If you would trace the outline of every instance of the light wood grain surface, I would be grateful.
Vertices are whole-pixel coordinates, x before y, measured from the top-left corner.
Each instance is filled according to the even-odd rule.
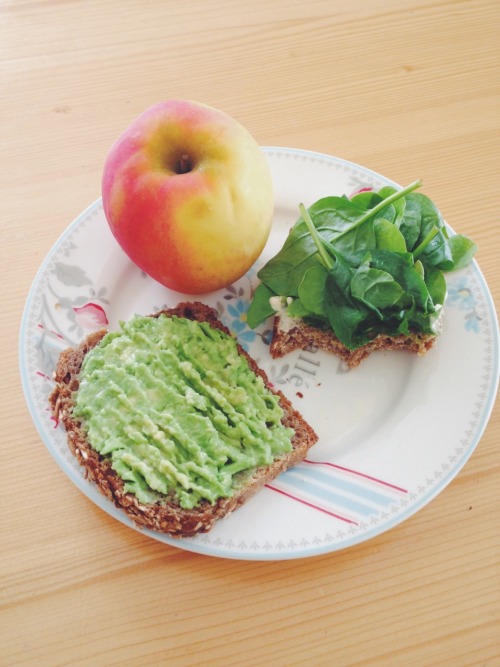
[[[496,408],[476,450],[457,478],[430,504],[399,526],[363,544],[333,554],[282,562],[241,562],[198,555],[158,543],[111,519],[78,491],[50,457],[29,416],[20,385],[18,365],[18,336],[21,316],[30,285],[45,255],[71,220],[99,196],[102,164],[110,144],[131,119],[152,103],[170,97],[193,98],[218,107],[241,120],[261,144],[296,147],[332,154],[364,165],[402,184],[420,177],[454,229],[473,236],[479,246],[478,261],[498,307],[500,291],[499,191],[500,117],[500,4],[495,0],[253,0],[134,1],[130,0],[0,0],[1,266],[3,286],[1,416],[2,427],[0,664],[7,666],[184,665],[492,666],[500,665],[500,454],[500,413]]]

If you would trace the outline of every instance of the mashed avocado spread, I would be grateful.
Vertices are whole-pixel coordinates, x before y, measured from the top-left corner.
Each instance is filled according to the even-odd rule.
[[[112,467],[125,482],[125,491],[134,493],[141,503],[162,500],[160,494],[173,495],[184,509],[192,509],[204,498],[213,504],[219,497],[229,497],[256,467],[269,464],[278,456],[291,450],[292,430],[281,425],[282,410],[275,395],[266,388],[261,378],[250,369],[246,358],[238,354],[235,341],[229,336],[205,323],[161,315],[157,318],[137,316],[122,325],[119,331],[109,333],[85,356],[73,415],[81,420],[91,447],[112,460]]]

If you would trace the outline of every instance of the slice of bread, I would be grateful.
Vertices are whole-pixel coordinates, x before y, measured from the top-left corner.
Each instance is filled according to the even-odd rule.
[[[186,537],[209,531],[217,521],[239,507],[261,488],[285,470],[305,458],[310,447],[317,442],[317,435],[281,392],[273,388],[266,374],[241,346],[237,346],[239,354],[247,358],[251,370],[262,378],[267,388],[279,397],[279,402],[284,414],[281,422],[294,430],[291,451],[281,455],[270,465],[252,470],[231,497],[220,498],[213,504],[203,499],[194,509],[185,509],[172,497],[166,497],[160,501],[147,504],[139,502],[135,494],[124,491],[124,483],[111,466],[111,460],[94,450],[87,440],[83,426],[73,415],[76,394],[79,388],[79,375],[85,355],[98,344],[108,331],[102,330],[91,334],[76,347],[65,350],[60,355],[54,376],[56,385],[49,398],[55,418],[63,424],[66,430],[69,447],[85,470],[86,476],[95,483],[100,491],[139,525],[177,537]],[[181,317],[205,323],[230,335],[229,330],[221,323],[215,310],[199,302],[184,302],[173,308],[154,313],[151,317],[162,315]]]
[[[341,358],[347,367],[351,369],[356,367],[371,353],[378,350],[406,350],[422,356],[433,346],[437,335],[420,333],[413,333],[395,336],[379,335],[369,343],[353,350],[346,347],[335,335],[331,329],[322,329],[309,325],[303,320],[278,314],[274,319],[272,340],[270,346],[270,353],[273,358],[279,358],[295,350],[309,348],[320,349],[334,354]]]

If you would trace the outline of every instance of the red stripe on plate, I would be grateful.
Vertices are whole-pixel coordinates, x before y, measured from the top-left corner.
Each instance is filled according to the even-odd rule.
[[[326,514],[333,517],[350,524],[358,525],[356,521],[343,516],[337,514],[307,501],[287,492],[272,485],[266,484],[265,486],[270,489],[279,493],[287,497]]]
[[[403,493],[408,493],[408,491],[403,488],[361,472],[352,469],[328,462],[313,461],[304,458],[303,463],[314,465],[324,465],[332,467],[364,478],[382,485],[393,489]]]
[[[63,340],[64,340],[64,336],[61,334],[53,330],[49,329],[49,332],[53,334]],[[43,326],[40,322],[37,326],[41,329],[45,329],[44,324]]]

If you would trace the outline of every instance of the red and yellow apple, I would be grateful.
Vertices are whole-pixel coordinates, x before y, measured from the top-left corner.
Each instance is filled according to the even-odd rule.
[[[273,193],[271,175],[265,155],[253,137],[238,121],[221,111],[197,102],[182,100],[167,100],[151,107],[134,120],[112,146],[105,162],[102,181],[102,196],[104,212],[114,237],[130,259],[149,275],[170,289],[189,294],[204,293],[225,287],[244,275],[262,251],[270,233],[273,210]]]

